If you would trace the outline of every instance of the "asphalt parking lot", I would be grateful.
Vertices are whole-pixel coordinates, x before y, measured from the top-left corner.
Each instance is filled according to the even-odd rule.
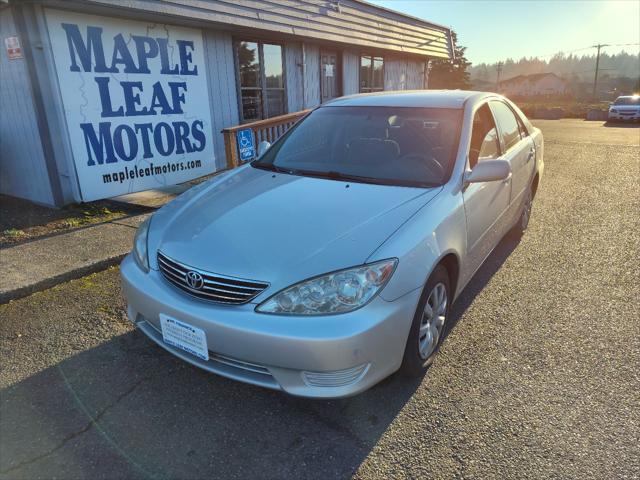
[[[640,470],[640,286],[638,259],[640,255],[640,128],[574,120],[538,121],[546,137],[546,171],[537,197],[530,229],[522,239],[506,237],[454,306],[454,325],[433,367],[421,382],[392,377],[362,395],[340,401],[311,401],[233,382],[198,370],[170,356],[127,323],[115,268],[0,306],[0,478],[346,478],[638,478]]]

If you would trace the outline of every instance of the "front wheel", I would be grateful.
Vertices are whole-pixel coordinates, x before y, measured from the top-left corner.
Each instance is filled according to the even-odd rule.
[[[417,308],[406,345],[402,364],[400,369],[401,373],[407,376],[416,377],[424,374],[433,361],[442,342],[445,325],[449,316],[451,296],[450,291],[450,282],[447,270],[440,264],[434,271],[426,284]]]

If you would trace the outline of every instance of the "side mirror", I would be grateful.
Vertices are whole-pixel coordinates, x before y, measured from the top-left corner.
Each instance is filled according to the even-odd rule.
[[[511,174],[511,166],[509,162],[505,160],[486,160],[477,163],[473,169],[465,172],[464,177],[465,184],[503,180],[510,178]]]
[[[259,143],[258,148],[258,157],[261,157],[271,146],[270,142],[264,140]]]

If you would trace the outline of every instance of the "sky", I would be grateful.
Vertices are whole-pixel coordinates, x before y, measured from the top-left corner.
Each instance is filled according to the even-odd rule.
[[[493,62],[510,58],[517,60],[524,56],[551,57],[555,52],[577,50],[597,44],[640,44],[640,0],[454,0],[367,0],[371,3],[408,14],[452,28],[458,35],[458,44],[467,47],[466,56],[473,64]],[[613,54],[623,49],[630,53],[640,51],[640,46],[612,46],[602,50]],[[573,52],[578,55],[596,53],[594,48]]]

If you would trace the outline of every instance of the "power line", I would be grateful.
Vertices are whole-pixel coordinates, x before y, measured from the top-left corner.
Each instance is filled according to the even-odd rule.
[[[615,44],[605,45],[608,46],[640,46],[640,43],[629,43],[625,44]]]
[[[567,51],[561,50],[562,51],[557,51],[553,53],[544,55],[537,55],[530,57],[533,58],[542,58],[551,57],[560,54],[568,54],[593,48],[592,46],[587,46],[589,47],[584,47],[571,50]]]

